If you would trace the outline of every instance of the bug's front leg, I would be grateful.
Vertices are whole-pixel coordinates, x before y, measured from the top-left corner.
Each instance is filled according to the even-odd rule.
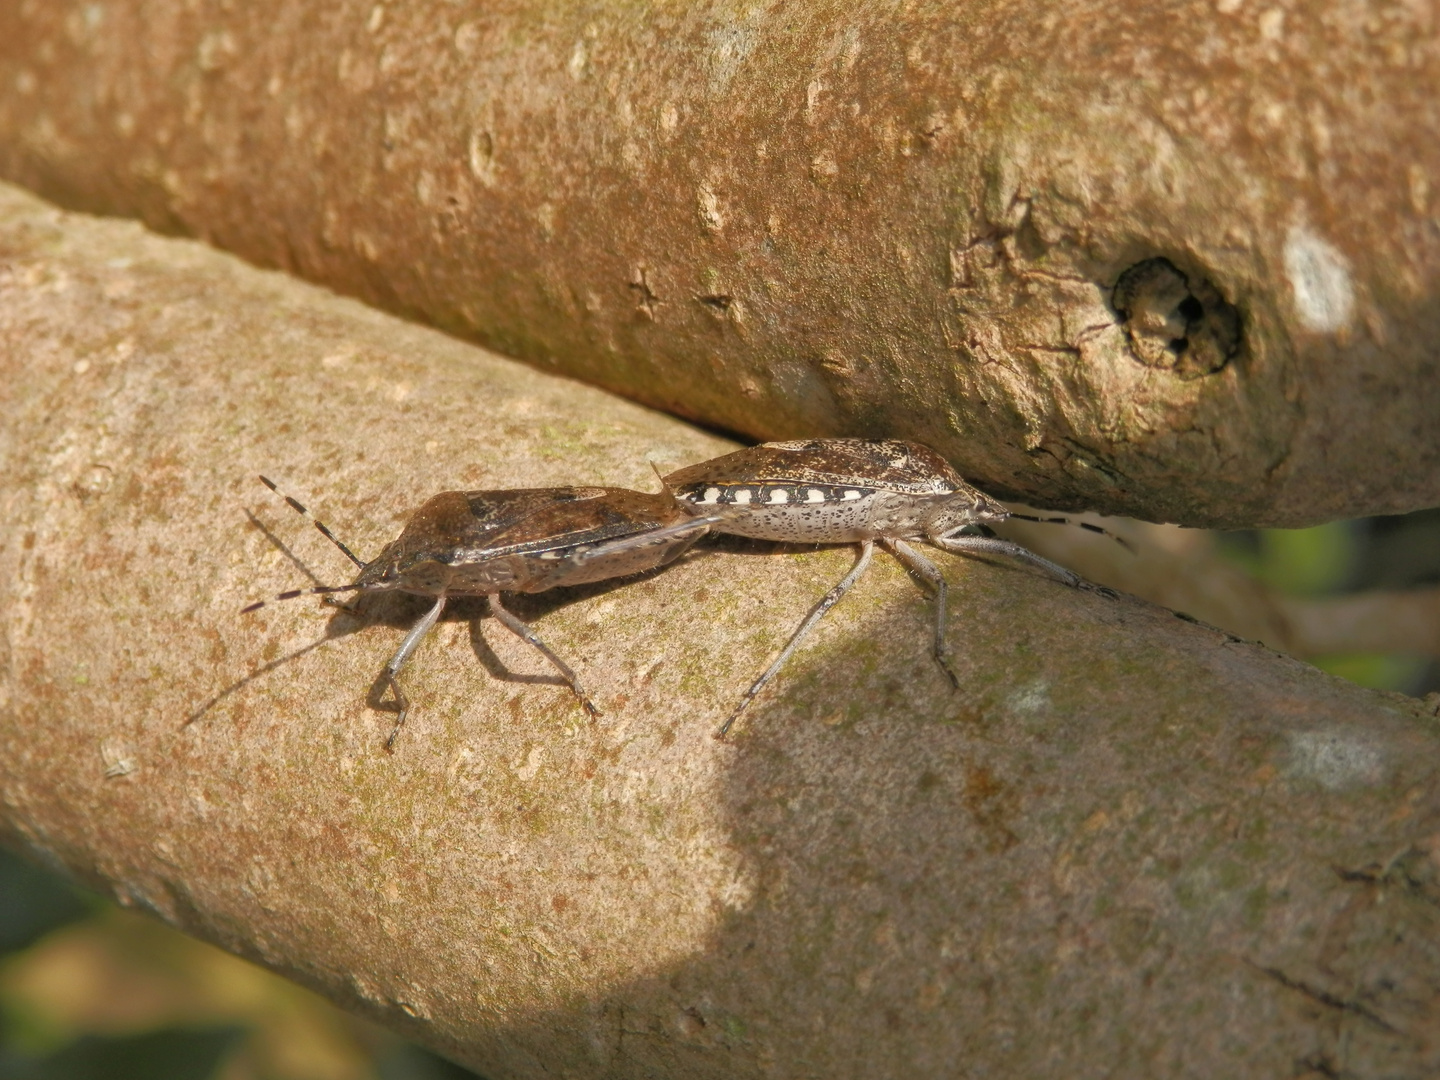
[[[569,555],[568,560],[577,566],[582,566],[636,550],[677,539],[688,538],[693,542],[709,531],[711,526],[724,519],[719,515],[709,515],[685,520],[615,540],[602,542]]]
[[[797,629],[780,654],[765,672],[748,689],[737,706],[716,733],[716,738],[723,738],[738,717],[769,681],[782,667],[814,626],[849,590],[864,573],[870,562],[874,548],[874,542],[870,540],[860,541],[860,550],[856,561],[849,573],[826,594]]]
[[[394,743],[407,717],[409,705],[409,699],[403,692],[398,681],[398,673],[414,652],[424,638],[434,627],[445,607],[446,597],[440,596],[432,607],[408,632],[400,647],[384,667],[369,696],[368,703],[373,707],[380,707],[386,688],[391,691],[398,714],[393,728],[385,743],[386,752],[393,752]]]
[[[1018,543],[993,537],[977,536],[942,536],[927,537],[928,542],[946,551],[960,555],[981,554],[991,554],[1007,556],[1041,569],[1058,580],[1073,587],[1079,587],[1083,581],[1078,575],[1062,566],[1038,555]]]

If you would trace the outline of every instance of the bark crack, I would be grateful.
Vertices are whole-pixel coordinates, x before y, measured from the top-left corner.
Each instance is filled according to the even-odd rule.
[[[1275,967],[1269,967],[1247,960],[1250,965],[1288,989],[1295,991],[1326,1007],[1358,1016],[1390,1034],[1402,1036],[1408,1035],[1391,1024],[1378,1014],[1352,998],[1345,998],[1310,984]]]

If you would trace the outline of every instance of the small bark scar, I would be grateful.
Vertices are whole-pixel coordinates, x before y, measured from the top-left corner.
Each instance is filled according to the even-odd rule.
[[[645,318],[651,321],[656,321],[656,308],[663,302],[653,290],[649,278],[649,270],[642,266],[635,269],[631,279],[628,283],[628,287],[638,293],[636,308]]]

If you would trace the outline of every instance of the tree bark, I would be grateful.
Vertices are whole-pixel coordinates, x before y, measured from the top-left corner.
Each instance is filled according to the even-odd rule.
[[[319,7],[273,0],[18,0],[0,10],[0,173],[74,207],[128,215],[192,235],[675,413],[758,438],[837,433],[912,437],[933,445],[994,494],[1197,526],[1291,525],[1440,504],[1440,371],[1437,367],[1440,29],[1429,6],[1359,6],[1334,0],[1289,7],[1206,0],[1123,6],[1088,0],[658,5],[500,0],[397,4],[344,0]]]
[[[646,485],[649,456],[667,468],[719,453],[729,444],[599,391],[537,372],[186,241],[154,238],[137,225],[68,215],[0,189],[0,331],[6,423],[0,436],[0,829],[7,840],[129,904],[288,975],[493,1077],[1064,1077],[1431,1074],[1439,1066],[1440,726],[1434,703],[1365,691],[1282,656],[1131,598],[1073,589],[1013,567],[946,558],[958,692],[929,658],[930,606],[897,565],[881,559],[724,743],[711,734],[770,653],[850,561],[846,552],[720,546],[640,580],[513,601],[586,680],[606,715],[591,723],[542,663],[488,621],[447,620],[408,672],[414,713],[393,755],[382,750],[392,717],[366,708],[365,691],[419,606],[395,597],[350,616],[306,600],[240,617],[247,601],[349,569],[319,536],[252,479],[262,469],[301,496],[363,555],[376,551],[421,499],[443,488],[576,483]]]

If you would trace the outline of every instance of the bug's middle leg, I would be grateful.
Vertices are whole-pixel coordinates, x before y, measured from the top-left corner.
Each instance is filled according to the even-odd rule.
[[[594,718],[602,715],[588,695],[575,672],[558,657],[538,636],[532,628],[502,606],[499,595],[491,593],[488,597],[491,611],[510,631],[542,653],[565,679],[587,712]]]
[[[750,687],[716,734],[716,738],[723,738],[738,717],[771,678],[778,672],[812,628],[849,590],[866,570],[873,554],[874,542],[870,540],[860,541],[860,552],[854,565],[847,575],[822,598],[792,636],[780,654],[770,666]]]
[[[956,689],[960,688],[960,681],[949,660],[946,643],[948,586],[939,569],[928,558],[901,539],[882,539],[881,543],[907,567],[927,582],[935,593],[936,616],[933,649],[934,656]]]
[[[408,714],[409,700],[402,690],[398,681],[398,674],[424,638],[436,624],[446,604],[446,597],[440,596],[432,607],[408,632],[401,645],[382,670],[369,700],[372,707],[377,706],[387,687],[392,692],[398,715],[393,728],[385,743],[386,750],[390,752]]]

